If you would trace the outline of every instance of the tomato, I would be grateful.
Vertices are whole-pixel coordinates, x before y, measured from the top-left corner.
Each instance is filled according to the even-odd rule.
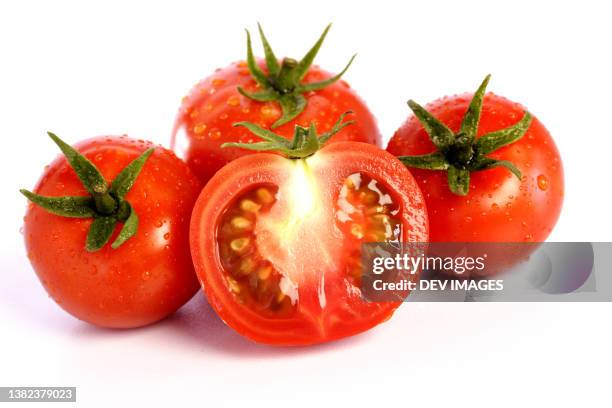
[[[190,235],[192,256],[198,276],[212,306],[226,323],[243,335],[258,342],[279,345],[301,345],[325,342],[360,333],[388,319],[398,306],[398,302],[369,302],[362,299],[360,254],[362,242],[425,242],[428,236],[427,217],[424,200],[410,172],[393,156],[370,144],[355,142],[331,143],[313,153],[311,136],[315,129],[297,128],[296,134],[302,133],[306,141],[295,150],[281,148],[289,158],[264,152],[239,158],[222,168],[203,189],[193,211]],[[264,129],[243,123],[267,141],[253,147],[263,150],[278,141]]]
[[[170,151],[147,142],[121,137],[96,137],[79,143],[76,148],[83,156],[57,138],[52,136],[65,154],[47,166],[33,193],[21,190],[31,201],[24,219],[24,232],[27,254],[34,269],[47,292],[63,309],[79,319],[100,326],[114,328],[129,328],[150,324],[171,314],[192,297],[199,287],[190,257],[188,235],[190,213],[201,188],[200,182],[183,162]]]
[[[279,62],[260,29],[260,34],[266,50],[266,60],[256,60],[252,53],[249,35],[247,60],[234,63],[216,72],[196,85],[184,99],[175,123],[172,146],[186,161],[199,178],[205,182],[228,162],[250,153],[244,150],[219,148],[225,142],[246,142],[258,138],[244,129],[233,127],[234,122],[248,121],[270,129],[287,138],[291,138],[296,123],[307,127],[312,121],[320,132],[328,131],[340,113],[350,110],[354,112],[356,124],[336,134],[331,141],[358,141],[380,145],[380,135],[375,119],[359,96],[340,78],[348,66],[340,74],[335,76],[317,66],[310,66],[327,32],[329,26],[315,45],[300,62],[287,57]]]
[[[485,92],[488,76],[475,94],[465,94],[442,98],[427,105],[426,110],[413,102],[409,102],[416,115],[411,117],[399,128],[390,141],[387,150],[407,163],[425,196],[430,220],[430,241],[437,242],[541,242],[548,237],[560,214],[564,191],[563,171],[560,155],[550,134],[539,120],[530,114],[520,105],[500,96]],[[450,134],[450,146],[438,147],[431,141],[431,134],[437,136],[438,146],[445,134]],[[427,123],[428,131],[420,122]]]

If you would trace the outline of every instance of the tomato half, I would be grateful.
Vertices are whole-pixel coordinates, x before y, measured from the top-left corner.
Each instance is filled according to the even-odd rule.
[[[388,319],[398,306],[399,302],[367,302],[360,296],[360,243],[395,240],[406,242],[425,242],[428,236],[427,216],[423,197],[409,171],[393,156],[369,144],[353,142],[338,142],[326,146],[310,157],[303,159],[288,159],[275,154],[261,153],[240,158],[221,169],[207,184],[196,203],[192,216],[190,236],[192,256],[197,274],[212,306],[226,323],[240,333],[258,342],[282,345],[304,345],[334,340],[364,331]]]
[[[87,251],[85,244],[94,218],[72,218],[53,214],[36,204],[29,203],[24,221],[24,237],[29,260],[47,292],[62,308],[79,319],[100,326],[115,328],[139,327],[160,320],[176,310],[194,295],[199,287],[190,257],[188,237],[190,213],[201,188],[200,183],[185,164],[170,151],[143,141],[123,137],[98,137],[76,144],[76,149],[94,164],[102,175],[109,183],[130,163],[149,148],[155,148],[125,197],[138,216],[138,228],[136,233],[115,249],[110,246],[120,232],[120,226],[116,228],[108,243],[96,251]],[[34,191],[46,197],[73,196],[84,198],[89,193],[65,157],[61,156],[47,166]]]

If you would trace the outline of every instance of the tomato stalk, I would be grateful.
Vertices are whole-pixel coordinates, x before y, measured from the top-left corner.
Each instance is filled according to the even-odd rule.
[[[95,205],[96,211],[100,214],[107,215],[112,214],[117,208],[117,201],[106,191],[101,191],[103,192],[93,194]]]
[[[306,53],[300,61],[290,58],[284,58],[280,64],[263,32],[261,25],[257,25],[264,50],[267,74],[260,69],[253,53],[250,34],[247,29],[247,66],[252,77],[263,90],[254,92],[249,92],[238,86],[238,91],[243,95],[251,99],[262,102],[277,101],[280,105],[283,115],[270,127],[273,129],[291,121],[301,113],[307,105],[307,100],[302,94],[322,89],[338,81],[350,66],[356,55],[352,56],[345,68],[338,74],[323,81],[307,83],[301,82],[306,75],[316,56],[331,26],[328,25],[313,47]]]
[[[447,172],[449,188],[454,194],[464,196],[468,194],[470,177],[471,172],[484,170],[496,167],[505,167],[518,178],[522,178],[521,172],[513,163],[503,160],[498,160],[485,156],[500,148],[511,144],[521,139],[527,131],[532,121],[532,115],[526,111],[521,119],[514,125],[501,130],[495,131],[476,138],[485,91],[491,76],[487,75],[475,93],[465,114],[461,124],[459,132],[455,133],[420,105],[412,100],[408,100],[408,105],[425,130],[438,151],[429,154],[412,156],[399,156],[398,159],[408,167],[412,167],[429,170],[441,170]]]
[[[289,159],[302,159],[312,155],[322,148],[325,143],[334,135],[345,127],[356,122],[350,121],[343,122],[345,116],[352,114],[352,110],[341,114],[338,120],[329,131],[319,136],[313,122],[308,128],[297,125],[295,127],[293,139],[290,141],[279,135],[253,123],[247,122],[237,122],[232,125],[246,128],[264,141],[255,143],[225,143],[221,145],[222,148],[231,147],[236,147],[256,151],[275,151],[282,154]]]
[[[115,229],[117,223],[123,223],[123,227],[111,246],[115,250],[136,233],[138,228],[138,216],[130,204],[125,198],[126,193],[130,190],[148,158],[154,152],[153,148],[148,149],[123,169],[109,185],[94,164],[54,134],[48,131],[49,136],[60,149],[75,172],[90,196],[45,197],[23,189],[19,191],[32,202],[40,206],[50,213],[65,217],[76,218],[94,218],[86,239],[86,249],[91,252],[98,251],[107,243]]]

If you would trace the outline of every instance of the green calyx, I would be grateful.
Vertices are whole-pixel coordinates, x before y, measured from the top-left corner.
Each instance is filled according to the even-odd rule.
[[[138,216],[130,204],[124,197],[133,185],[148,158],[153,152],[155,148],[149,148],[122,170],[109,185],[94,164],[54,134],[48,131],[48,134],[60,149],[90,195],[90,196],[45,197],[23,189],[19,191],[31,201],[53,214],[65,217],[76,218],[94,218],[86,239],[86,251],[95,252],[102,248],[108,242],[116,227],[117,223],[123,223],[122,228],[111,246],[114,250],[136,234],[138,227]]]
[[[454,194],[464,196],[469,193],[470,172],[484,170],[496,167],[505,167],[521,180],[521,171],[513,163],[503,160],[498,160],[485,156],[500,148],[511,144],[522,138],[528,129],[532,121],[532,117],[529,112],[525,112],[522,118],[513,126],[486,134],[477,139],[476,138],[486,87],[490,79],[489,74],[475,93],[461,124],[459,132],[455,134],[450,129],[421,106],[412,100],[408,101],[409,106],[428,134],[438,151],[430,154],[413,156],[401,156],[397,158],[408,167],[432,170],[442,170],[447,172],[449,187]]]
[[[222,148],[229,147],[237,147],[255,151],[275,151],[291,159],[302,159],[312,155],[318,151],[331,137],[347,126],[354,123],[354,121],[349,121],[343,122],[345,116],[353,112],[347,111],[340,116],[338,120],[329,131],[319,136],[313,122],[308,128],[297,125],[295,127],[293,139],[289,140],[255,124],[248,122],[237,122],[232,125],[244,127],[263,140],[262,142],[250,143],[225,143],[221,145]]]
[[[301,82],[307,73],[315,58],[332,24],[327,26],[323,33],[315,44],[303,57],[300,61],[290,58],[285,58],[279,62],[266,38],[260,25],[258,24],[259,33],[264,48],[265,60],[268,73],[264,73],[259,67],[253,53],[250,34],[247,29],[247,65],[252,77],[263,90],[255,92],[248,92],[238,86],[238,91],[243,95],[251,99],[262,102],[275,101],[279,103],[283,114],[270,128],[274,129],[290,121],[299,115],[306,108],[307,100],[302,94],[322,89],[339,80],[353,62],[355,54],[350,60],[344,69],[337,75],[322,81],[305,84]]]

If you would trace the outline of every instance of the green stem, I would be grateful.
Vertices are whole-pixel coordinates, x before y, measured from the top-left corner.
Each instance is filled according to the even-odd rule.
[[[280,70],[276,79],[274,82],[274,87],[277,92],[284,94],[292,91],[295,86],[295,74],[294,76],[295,68],[299,63],[294,59],[288,58],[284,58],[281,65]]]
[[[352,111],[348,111],[343,113],[329,131],[319,136],[313,123],[307,128],[296,125],[294,131],[294,135],[291,142],[267,129],[263,128],[257,124],[246,122],[237,122],[232,125],[244,127],[264,141],[252,143],[225,143],[221,145],[222,148],[229,147],[236,147],[256,151],[275,151],[290,159],[302,159],[310,156],[314,154],[326,144],[328,140],[345,127],[354,123],[354,121],[344,121],[345,116],[352,113]]]
[[[247,66],[252,77],[261,89],[256,91],[248,91],[238,86],[238,92],[247,97],[259,102],[276,101],[280,106],[282,114],[280,118],[269,127],[274,129],[295,119],[305,108],[308,102],[304,94],[322,89],[338,81],[350,66],[355,56],[352,57],[347,65],[339,74],[318,82],[301,83],[308,72],[330,28],[329,24],[312,48],[299,61],[291,58],[284,58],[280,64],[259,24],[258,27],[259,32],[264,49],[267,72],[263,71],[258,65],[252,49],[251,36],[247,29]]]
[[[117,223],[124,223],[123,227],[111,247],[115,250],[138,231],[138,216],[125,197],[134,184],[146,161],[155,151],[154,146],[148,149],[122,169],[109,186],[105,179],[95,165],[79,152],[52,133],[48,132],[49,136],[58,146],[90,195],[86,196],[47,197],[36,194],[24,189],[20,190],[29,200],[53,214],[66,217],[77,218],[93,218],[86,240],[86,250],[92,252],[100,250],[108,241],[112,235]]]
[[[470,172],[485,170],[496,167],[505,167],[518,178],[523,178],[520,170],[512,162],[494,159],[486,155],[521,139],[528,130],[533,119],[529,112],[525,112],[521,120],[512,126],[486,134],[476,139],[482,107],[487,85],[490,79],[488,74],[474,95],[462,121],[460,131],[455,134],[443,123],[424,108],[412,100],[407,103],[438,150],[430,154],[410,156],[400,156],[399,158],[405,166],[431,170],[441,170],[447,172],[449,188],[455,195],[466,196],[469,192]]]
[[[117,208],[117,201],[107,192],[103,193],[96,193],[93,195],[96,209],[99,214],[108,215],[113,214]]]

